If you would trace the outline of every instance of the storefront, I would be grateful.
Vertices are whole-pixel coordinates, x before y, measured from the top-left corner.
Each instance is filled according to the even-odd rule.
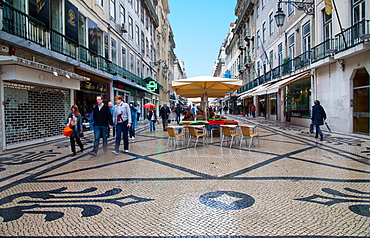
[[[308,120],[312,117],[310,113],[312,104],[311,95],[311,77],[305,77],[305,78],[295,81],[285,86],[286,104],[286,117],[287,115],[286,121],[291,122],[295,124],[301,125],[305,125],[310,124]]]
[[[2,137],[1,150],[9,149],[42,142],[62,137],[61,132],[65,125],[68,116],[70,112],[70,108],[73,103],[73,98],[74,90],[79,90],[81,77],[75,74],[66,76],[61,74],[62,70],[55,71],[52,67],[25,60],[15,62],[13,58],[8,61],[2,61],[1,71],[2,109]]]

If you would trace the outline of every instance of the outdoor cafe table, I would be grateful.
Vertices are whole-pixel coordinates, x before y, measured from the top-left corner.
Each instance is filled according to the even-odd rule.
[[[192,121],[188,120],[190,121],[183,120],[183,121],[180,121],[179,124],[182,125],[184,121],[185,122],[185,123],[190,122],[191,125],[201,123],[207,124],[210,122],[206,121],[202,121],[204,120],[198,121]]]

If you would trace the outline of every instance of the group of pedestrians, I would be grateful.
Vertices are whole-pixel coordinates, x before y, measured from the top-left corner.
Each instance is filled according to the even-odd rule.
[[[97,157],[97,155],[99,148],[100,137],[103,141],[103,150],[105,154],[108,151],[107,140],[110,134],[110,130],[113,130],[113,136],[115,136],[115,146],[112,153],[118,155],[121,141],[123,138],[124,151],[123,149],[124,154],[129,152],[129,136],[132,141],[135,137],[135,128],[137,125],[138,118],[137,116],[139,109],[132,103],[129,104],[125,103],[122,96],[116,96],[114,99],[116,104],[114,107],[112,103],[104,104],[102,95],[96,97],[97,104],[93,109],[91,116],[93,123],[94,139],[94,143],[93,150],[89,154]],[[83,153],[84,148],[80,139],[83,135],[82,117],[78,110],[78,106],[73,105],[71,109],[71,113],[68,118],[68,125],[74,130],[70,137],[72,156],[76,155],[75,145],[76,141]]]

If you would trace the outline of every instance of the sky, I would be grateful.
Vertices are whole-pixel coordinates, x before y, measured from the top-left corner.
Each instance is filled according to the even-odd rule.
[[[234,22],[237,18],[234,13],[236,4],[236,0],[169,0],[169,4],[171,13],[168,15],[173,32],[176,45],[175,52],[179,60],[184,61],[185,70],[187,77],[191,77],[207,75],[212,75],[212,68],[213,64],[217,59],[220,47],[227,35],[229,29],[230,23]]]

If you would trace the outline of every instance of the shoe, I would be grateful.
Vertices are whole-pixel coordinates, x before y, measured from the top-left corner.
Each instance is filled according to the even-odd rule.
[[[316,136],[315,134],[314,138],[318,138],[317,134]]]
[[[130,138],[133,140],[136,138],[134,137]]]
[[[96,157],[98,155],[96,153],[92,151],[93,152],[89,152],[89,154]]]
[[[119,154],[117,151],[113,150],[112,153],[116,155],[120,155]]]
[[[129,153],[129,150],[124,150],[124,153]]]
[[[85,148],[81,148],[80,153],[83,153],[84,149]]]
[[[320,141],[323,141],[323,135],[320,135]]]
[[[76,156],[76,153],[74,153],[70,156],[72,157]]]

